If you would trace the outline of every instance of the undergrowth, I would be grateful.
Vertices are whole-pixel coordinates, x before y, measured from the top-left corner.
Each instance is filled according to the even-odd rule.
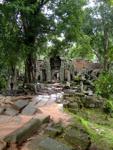
[[[105,114],[103,114],[100,110],[100,112],[96,110],[90,110],[84,109],[84,111],[79,112],[76,114],[75,114],[68,112],[69,113],[73,116],[73,124],[80,123],[80,124],[90,136],[92,143],[94,143],[98,146],[100,150],[112,150],[113,148],[113,119],[109,117],[109,118],[110,119],[106,118]],[[96,119],[94,121],[94,117],[95,115]],[[89,116],[84,115],[85,113]],[[66,112],[68,111],[67,109]]]

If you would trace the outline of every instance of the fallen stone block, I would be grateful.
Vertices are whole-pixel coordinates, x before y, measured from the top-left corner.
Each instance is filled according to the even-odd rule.
[[[65,134],[64,139],[70,144],[74,146],[78,147],[83,150],[85,150],[89,147],[90,143],[90,140],[89,135],[81,130],[73,128],[72,129],[68,129]]]
[[[52,127],[47,127],[45,133],[49,135],[51,137],[55,137],[61,134],[63,132],[61,131],[63,130]]]
[[[72,102],[74,103],[69,103],[69,108],[76,109],[78,110],[79,107],[77,102]]]
[[[43,121],[41,117],[41,119],[39,118],[32,119],[28,122],[22,127],[13,132],[5,137],[4,140],[5,142],[10,143],[16,143],[20,144],[26,140],[34,134],[40,127],[43,123],[45,119],[46,120],[48,117],[49,116],[46,116]]]
[[[8,107],[4,113],[5,115],[14,116],[18,114],[20,112],[12,107],[9,107],[9,109]]]
[[[83,102],[85,107],[88,108],[102,108],[104,104],[104,99],[99,99],[99,97],[93,96],[85,96],[84,101],[85,102]]]
[[[0,107],[0,116],[5,110],[5,108]]]
[[[37,136],[29,142],[27,144],[26,143],[22,149],[23,150],[72,150],[72,147],[68,146],[67,145],[60,142],[52,138],[51,138],[44,136],[38,136],[40,135]]]
[[[101,143],[91,143],[91,144],[88,150],[112,150],[113,148],[113,147],[112,147],[108,144],[105,143],[107,142],[103,142]]]
[[[29,100],[19,100],[14,103],[16,107],[20,110],[22,109],[29,104]]]
[[[37,112],[37,108],[36,108],[33,106],[29,105],[25,107],[22,112],[22,115],[32,115],[36,113]]]
[[[56,140],[48,137],[46,138],[39,143],[39,149],[31,149],[34,150],[72,150],[72,148],[62,143],[57,141],[58,140]]]
[[[42,124],[47,123],[51,122],[50,121],[50,116],[49,115],[39,114],[35,116],[34,119],[37,118],[35,119],[39,119]]]

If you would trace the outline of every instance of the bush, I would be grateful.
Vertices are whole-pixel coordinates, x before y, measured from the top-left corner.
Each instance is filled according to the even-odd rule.
[[[99,77],[95,82],[96,93],[99,95],[104,96],[102,97],[109,98],[113,93],[113,73],[102,73]]]
[[[104,108],[105,112],[110,114],[113,113],[113,99],[110,99],[106,101],[105,106]]]
[[[0,76],[0,90],[5,88],[6,86],[6,81],[4,77],[2,76]]]

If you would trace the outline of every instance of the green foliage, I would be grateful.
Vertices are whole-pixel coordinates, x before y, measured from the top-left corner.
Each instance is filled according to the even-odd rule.
[[[82,37],[79,37],[78,42],[77,40],[77,44],[74,44],[76,45],[71,48],[70,49],[68,53],[68,56],[72,58],[80,58],[84,59],[85,58],[89,60],[93,59],[94,55],[92,51],[92,49],[90,45],[90,37],[86,35],[82,35]]]
[[[95,5],[94,7],[85,9],[85,14],[86,16],[84,22],[83,30],[90,38],[90,46],[92,47],[92,51],[97,58],[100,63],[103,64],[105,70],[107,70],[109,69],[107,65],[111,63],[113,59],[111,60],[113,44],[112,40],[113,38],[113,25],[112,27],[113,21],[113,15],[112,17],[113,11],[113,7],[109,4],[107,0],[97,0],[99,1],[95,1]]]
[[[113,48],[113,14],[113,9],[112,5],[105,0],[99,0],[95,2],[95,6],[91,8],[85,7],[87,0],[67,0],[69,1],[61,0],[54,0],[56,1],[48,0],[5,0],[3,4],[0,3],[0,50],[1,52],[0,61],[5,64],[6,69],[13,67],[19,66],[21,62],[27,62],[29,56],[34,60],[38,56],[42,55],[47,56],[54,56],[58,55],[67,56],[71,58],[78,58],[76,57],[86,58],[90,60],[94,58],[94,54],[98,58],[99,62],[103,64],[110,64],[113,60],[113,54],[112,56]],[[97,83],[97,93],[103,95],[107,97],[112,92],[111,88],[112,86],[109,81],[104,80],[110,80],[106,74],[105,76],[99,78],[99,83]],[[50,41],[51,46],[47,46]]]
[[[109,98],[113,93],[113,73],[104,72],[106,73],[102,73],[97,80],[96,82],[95,80],[96,93],[104,97]]]
[[[5,77],[1,75],[0,78],[0,90],[6,88],[6,83],[7,85],[6,81],[6,78]]]
[[[5,65],[5,63],[2,63],[0,60],[0,90],[5,88],[7,83],[7,77],[8,73],[6,68],[7,68]]]
[[[1,55],[2,55],[1,60],[5,65],[10,70],[19,66],[21,62],[25,62],[25,74],[26,82],[32,82],[33,68],[36,57],[42,55],[47,56],[65,55],[65,49],[69,49],[78,38],[81,33],[81,27],[83,19],[83,10],[82,8],[85,4],[85,0],[70,0],[66,1],[58,0],[52,1],[54,0],[6,0],[2,2],[4,3],[0,3],[0,40],[0,48],[2,52]],[[48,48],[48,42],[52,42],[52,46]]]
[[[113,113],[113,98],[110,98],[106,101],[104,109],[106,113],[110,114]]]

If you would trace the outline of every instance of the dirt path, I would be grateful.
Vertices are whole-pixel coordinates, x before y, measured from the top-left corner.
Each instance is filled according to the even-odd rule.
[[[68,125],[70,121],[71,117],[63,111],[63,104],[61,103],[56,103],[57,100],[62,100],[63,93],[61,91],[60,93],[50,94],[51,95],[44,94],[33,97],[29,97],[32,104],[34,104],[33,107],[37,108],[38,111],[35,114],[27,116],[28,115],[22,115],[21,113],[18,115],[14,117],[9,116],[5,115],[0,115],[0,139],[4,138],[5,136],[21,127],[27,122],[31,119],[34,118],[40,114],[47,115],[49,115],[54,122],[61,122],[65,125]],[[5,106],[5,103],[10,103],[11,97],[9,99],[9,96],[7,101],[7,97],[4,97],[5,101],[5,102],[3,106]],[[23,97],[18,98],[20,97],[14,98],[13,96],[13,101],[20,99],[23,99]],[[24,97],[25,99],[27,98],[25,97]],[[11,103],[12,105],[12,100]],[[4,100],[3,101],[4,103]]]
[[[50,115],[52,120],[56,123],[58,122],[62,122],[64,125],[68,125],[70,121],[71,117],[63,111],[63,106],[64,105],[60,104],[52,103],[54,104],[44,106],[40,108],[40,109],[43,114]]]
[[[0,116],[0,139],[2,139],[7,135],[21,127],[33,117],[31,116],[22,116],[22,115],[14,117],[11,117],[3,115],[4,116]]]

